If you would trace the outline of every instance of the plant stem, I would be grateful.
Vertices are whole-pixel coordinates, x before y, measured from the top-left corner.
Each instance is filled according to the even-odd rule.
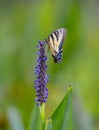
[[[46,124],[45,115],[45,103],[43,103],[40,107],[39,106],[41,115],[42,125],[42,130],[45,130],[45,122]]]

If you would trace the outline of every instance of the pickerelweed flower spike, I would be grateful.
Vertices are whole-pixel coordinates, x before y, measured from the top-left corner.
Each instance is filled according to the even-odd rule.
[[[47,57],[45,54],[45,43],[41,41],[37,42],[40,44],[36,47],[39,49],[37,53],[38,54],[38,58],[37,63],[39,64],[37,64],[35,73],[37,76],[35,83],[34,81],[36,92],[38,93],[36,95],[37,97],[35,101],[36,101],[37,105],[39,105],[39,106],[46,102],[48,97],[48,88],[46,88],[46,85],[48,81],[48,75],[46,73],[47,67],[46,63]]]

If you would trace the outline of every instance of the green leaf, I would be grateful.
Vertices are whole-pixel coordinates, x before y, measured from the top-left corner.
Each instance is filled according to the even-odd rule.
[[[52,121],[52,130],[71,130],[72,128],[72,101],[71,103],[72,95],[72,87],[69,87],[66,94],[64,98],[60,104],[57,108],[56,110],[51,117]]]
[[[53,120],[49,119],[47,121],[45,130],[52,130],[52,121]]]
[[[41,117],[40,113],[39,106],[35,105],[33,112],[31,116],[29,127],[29,129],[27,130],[42,130],[41,121]]]

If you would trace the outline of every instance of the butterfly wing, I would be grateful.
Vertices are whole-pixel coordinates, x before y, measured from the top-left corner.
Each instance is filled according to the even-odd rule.
[[[63,45],[66,34],[66,29],[62,28],[59,29],[53,32],[49,35],[47,40],[46,40],[48,44],[49,48],[49,49],[51,52],[54,59],[54,62],[57,63],[61,62],[62,56],[62,45]]]

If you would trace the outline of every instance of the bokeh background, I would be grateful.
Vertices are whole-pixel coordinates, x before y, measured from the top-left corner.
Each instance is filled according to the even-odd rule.
[[[67,36],[63,48],[63,64],[54,64],[50,53],[47,52],[48,58],[47,65],[48,63],[48,73],[50,76],[48,85],[49,91],[49,96],[48,101],[46,104],[46,118],[48,118],[53,112],[64,96],[66,92],[68,85],[72,84],[74,88],[73,91],[73,130],[99,130],[99,1],[97,0],[33,0],[0,0],[0,130],[24,130],[28,128],[28,125],[34,105],[35,93],[34,87],[35,75],[35,68],[37,57],[36,53],[37,49],[38,40],[42,40],[48,36],[51,32],[61,27],[67,28]],[[19,123],[21,129],[18,128],[17,123]],[[13,128],[16,124],[16,129]]]

